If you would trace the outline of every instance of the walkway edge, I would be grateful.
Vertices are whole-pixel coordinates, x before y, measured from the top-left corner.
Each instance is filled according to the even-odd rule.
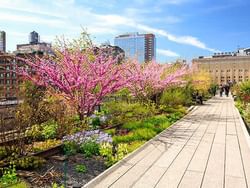
[[[187,111],[188,113],[180,119],[171,125],[166,129],[151,139],[149,140],[144,144],[135,150],[131,153],[129,154],[121,160],[109,168],[107,169],[96,177],[83,186],[83,188],[90,188],[95,186],[110,174],[115,170],[117,169],[125,163],[134,156],[138,153],[140,152],[149,145],[152,141],[156,140],[167,130],[172,127],[176,124],[180,122],[184,118],[189,115],[189,114],[197,109],[197,106],[190,106]]]
[[[238,115],[240,120],[240,124],[246,140],[247,142],[247,144],[250,150],[250,136],[248,132],[245,124],[239,111],[237,107],[235,106],[234,106],[236,109],[236,111]]]

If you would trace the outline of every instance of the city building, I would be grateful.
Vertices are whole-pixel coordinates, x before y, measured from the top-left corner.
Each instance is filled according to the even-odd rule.
[[[50,43],[41,42],[43,43],[38,42],[40,43],[20,44],[17,45],[17,50],[14,52],[17,54],[50,54],[54,53],[52,51],[52,47]]]
[[[40,42],[40,38],[38,33],[36,31],[32,31],[29,35],[29,43],[32,44],[38,44]]]
[[[4,31],[0,31],[0,52],[3,52],[1,53],[6,52],[6,33]]]
[[[250,48],[246,48],[244,49],[239,49],[238,51],[234,52],[215,53],[214,55],[210,57],[206,57],[200,56],[199,58],[193,59],[193,65],[196,65],[198,69],[202,69],[210,73],[214,83],[221,84],[225,84],[229,82],[232,83],[236,83],[249,80],[250,76]]]
[[[119,47],[125,51],[125,57],[131,59],[136,59],[139,63],[148,62],[155,60],[156,56],[156,39],[154,34],[145,34],[133,33],[130,33],[126,34],[120,35],[116,37],[115,36],[114,45]]]
[[[122,63],[125,59],[125,54],[124,50],[117,46],[113,46],[109,44],[103,44],[99,47],[96,47],[96,49],[97,51],[102,50],[102,52],[106,53],[106,54],[110,55],[114,58],[118,58],[118,63]]]
[[[18,87],[18,81],[17,77],[18,77],[15,71],[17,64],[17,62],[14,54],[4,53],[0,53],[0,99],[8,99],[15,98],[17,97],[19,88]]]

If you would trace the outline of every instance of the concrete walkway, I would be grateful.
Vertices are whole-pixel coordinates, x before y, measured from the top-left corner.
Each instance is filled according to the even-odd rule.
[[[224,187],[229,188],[241,188],[250,187],[250,159],[249,136],[243,126],[238,112],[234,106],[232,98],[221,97],[217,97],[208,101],[205,105],[199,106],[183,119],[148,143],[137,151],[106,171],[86,185],[84,187],[94,187],[103,188],[107,187],[118,188],[125,188],[129,187],[144,188],[158,187],[165,188],[175,188],[177,187],[190,188],[202,187],[207,188],[220,188]]]

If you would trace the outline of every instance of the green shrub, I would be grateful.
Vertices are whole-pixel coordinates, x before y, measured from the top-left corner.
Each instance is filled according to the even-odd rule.
[[[144,144],[146,141],[136,141],[129,143],[128,148],[128,153],[131,153],[132,152]]]
[[[106,133],[112,136],[114,136],[116,132],[116,129],[114,128],[112,129],[108,129],[104,131]]]
[[[142,129],[137,129],[131,132],[126,135],[119,136],[115,136],[112,138],[114,143],[128,143],[134,141],[148,140],[155,136],[158,133],[151,128],[140,128]]]
[[[191,92],[190,92],[184,88],[170,88],[172,89],[165,90],[162,95],[160,100],[160,104],[166,105],[169,106],[185,105],[189,105],[192,104],[192,99]]]
[[[46,161],[42,158],[37,156],[28,156],[26,157],[22,157],[24,158],[17,159],[14,161],[13,162],[16,166],[17,169],[33,169],[41,167]]]
[[[129,153],[128,150],[128,145],[126,144],[118,144],[114,151],[112,145],[108,143],[103,143],[105,144],[101,144],[100,149],[100,153],[105,159],[105,163],[107,167],[111,166],[117,162],[122,159]]]
[[[79,173],[86,173],[87,171],[87,170],[86,166],[82,164],[79,164],[75,166],[75,170]]]
[[[153,105],[143,105],[139,103],[129,103],[122,101],[117,102],[113,101],[115,102],[109,102],[104,105],[104,108],[106,108],[108,113],[113,116],[109,119],[109,121],[110,124],[123,124],[127,122],[134,121],[150,117],[156,113],[157,111],[155,106]]]
[[[10,165],[10,167],[8,168],[1,169],[2,171],[2,175],[0,179],[0,187],[4,187],[2,188],[8,187],[12,185],[17,183],[18,181],[18,177],[17,177],[15,165]]]
[[[78,146],[76,142],[70,141],[65,141],[63,144],[63,150],[65,155],[74,155],[76,154],[78,150]]]
[[[96,142],[92,141],[87,141],[89,142],[82,143],[80,146],[80,152],[84,154],[85,157],[92,157],[94,155],[99,155],[99,146]]]
[[[58,126],[56,122],[54,121],[48,121],[46,122],[41,124],[42,128],[42,134],[45,139],[52,139],[56,137],[57,130]]]
[[[133,130],[137,129],[143,126],[143,124],[139,121],[133,121],[125,123],[122,127],[125,129],[132,130]]]
[[[2,146],[0,146],[0,160],[8,156],[8,151],[7,153],[6,147]]]
[[[42,129],[41,125],[35,124],[36,125],[32,125],[29,129],[26,130],[25,135],[29,137],[31,137],[36,140],[40,140],[43,136],[42,133]]]

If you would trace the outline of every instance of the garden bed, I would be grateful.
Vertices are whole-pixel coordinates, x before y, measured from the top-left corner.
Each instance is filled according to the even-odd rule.
[[[45,164],[40,168],[32,172],[34,172],[42,176],[48,171],[54,170],[58,176],[59,177],[55,177],[53,182],[50,181],[45,184],[39,184],[39,182],[37,182],[33,181],[35,177],[34,176],[26,177],[25,176],[25,180],[29,183],[31,187],[51,187],[52,182],[53,183],[57,183],[59,185],[65,185],[66,182],[66,187],[81,187],[89,181],[100,174],[101,173],[107,168],[104,163],[104,159],[102,157],[98,156],[91,158],[86,158],[81,154],[75,154],[77,155],[69,156],[67,160],[58,160],[51,158],[49,158]],[[76,168],[76,166],[83,163],[86,168],[86,172],[77,172]],[[19,174],[24,174],[24,172],[19,170]],[[65,176],[66,174],[66,178],[65,180]],[[28,174],[27,171],[26,174]]]

